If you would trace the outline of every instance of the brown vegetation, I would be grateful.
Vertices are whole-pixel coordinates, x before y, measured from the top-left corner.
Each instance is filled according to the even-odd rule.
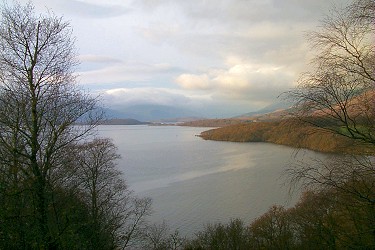
[[[301,199],[294,207],[287,209],[281,206],[272,206],[266,213],[262,215],[247,226],[240,220],[233,220],[226,224],[217,223],[207,225],[203,231],[197,233],[195,238],[187,242],[184,249],[373,249],[375,243],[372,234],[374,220],[362,220],[371,208],[368,206],[363,206],[357,207],[358,202],[351,199],[351,204],[340,194],[331,189],[323,191],[307,191],[303,193]]]
[[[271,122],[256,122],[244,124],[238,124],[210,130],[201,133],[201,138],[208,140],[228,141],[237,142],[268,142],[290,146],[298,148],[305,148],[321,152],[360,153],[365,153],[369,151],[362,144],[357,147],[353,147],[353,140],[338,134],[330,133],[323,129],[317,128],[313,126],[295,119],[288,119],[286,120]]]

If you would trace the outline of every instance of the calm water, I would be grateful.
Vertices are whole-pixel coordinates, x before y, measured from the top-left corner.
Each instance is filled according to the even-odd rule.
[[[288,147],[264,143],[241,143],[206,141],[196,136],[208,128],[201,128],[162,126],[99,126],[99,136],[112,138],[122,157],[118,164],[124,174],[128,184],[139,196],[153,198],[153,213],[151,220],[160,224],[164,219],[172,229],[179,229],[182,234],[188,236],[201,229],[207,222],[226,222],[232,218],[240,218],[249,223],[266,211],[271,205],[276,204],[291,206],[295,203],[298,194],[291,196],[288,192],[288,187],[281,175],[289,162],[294,160],[295,150]],[[303,157],[319,156],[319,154],[309,151]]]

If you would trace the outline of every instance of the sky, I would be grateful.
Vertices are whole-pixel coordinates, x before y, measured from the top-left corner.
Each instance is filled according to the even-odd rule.
[[[334,4],[343,6],[350,0],[152,0],[32,0],[37,12],[45,13],[49,11],[69,22],[72,26],[79,58],[81,63],[77,70],[79,84],[94,95],[100,95],[104,104],[109,107],[113,106],[122,107],[143,104],[165,105],[198,111],[206,117],[221,117],[237,115],[257,110],[278,101],[277,97],[282,93],[294,87],[300,74],[310,68],[308,63],[313,53],[305,37],[307,31],[315,29]],[[30,0],[19,0],[21,4]]]

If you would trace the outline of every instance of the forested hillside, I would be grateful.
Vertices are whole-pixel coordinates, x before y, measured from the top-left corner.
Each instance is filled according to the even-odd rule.
[[[342,135],[330,133],[323,129],[302,122],[296,119],[288,119],[274,122],[257,122],[227,126],[202,132],[200,136],[204,139],[209,140],[240,142],[267,142],[291,146],[297,148],[304,148],[322,152],[349,153],[364,153],[371,149],[368,149],[362,145],[358,145],[358,147],[353,147],[353,143],[357,142]]]

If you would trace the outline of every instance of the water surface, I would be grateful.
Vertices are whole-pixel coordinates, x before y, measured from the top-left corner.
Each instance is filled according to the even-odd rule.
[[[298,194],[290,195],[289,187],[281,176],[289,162],[295,160],[295,149],[289,147],[267,143],[241,143],[210,141],[206,141],[196,136],[208,128],[200,128],[169,126],[99,126],[99,136],[112,138],[123,158],[119,161],[119,168],[123,171],[128,185],[140,196],[147,196],[153,199],[153,213],[151,220],[160,224],[164,219],[172,229],[179,229],[181,233],[188,236],[201,229],[207,222],[226,222],[233,218],[239,218],[248,223],[266,211],[273,204],[292,206],[296,201]],[[321,154],[307,151],[303,157],[318,156]]]

